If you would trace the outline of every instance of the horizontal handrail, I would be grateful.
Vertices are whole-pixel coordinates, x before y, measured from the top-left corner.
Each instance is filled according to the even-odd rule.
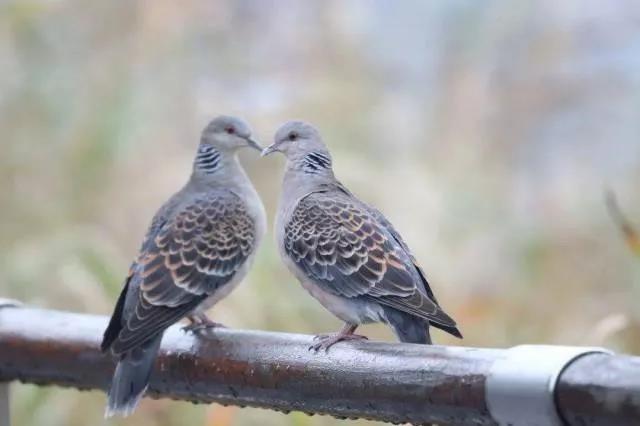
[[[487,405],[487,378],[498,363],[508,357],[509,350],[416,345],[378,342],[345,342],[333,346],[328,353],[308,351],[312,336],[247,330],[219,329],[200,336],[186,334],[174,325],[165,334],[149,387],[150,396],[204,402],[323,414],[344,418],[363,418],[402,423],[424,423],[489,425],[497,423]],[[0,308],[0,381],[18,381],[43,385],[57,385],[85,389],[107,389],[114,367],[112,356],[100,352],[99,345],[107,321],[106,317],[24,307]],[[621,355],[589,354],[572,361],[561,373],[553,395],[559,416],[572,425],[603,425],[640,424],[640,358]]]

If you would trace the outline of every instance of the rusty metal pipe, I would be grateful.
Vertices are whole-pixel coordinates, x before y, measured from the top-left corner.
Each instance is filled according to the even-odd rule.
[[[401,423],[423,423],[488,425],[495,424],[486,406],[485,383],[493,363],[504,355],[504,350],[397,344],[374,342],[351,342],[333,346],[328,354],[308,352],[311,336],[266,332],[220,329],[205,337],[191,336],[173,327],[166,333],[150,384],[150,396],[265,408],[288,412],[292,410],[352,418],[364,418]],[[16,380],[35,384],[107,389],[114,365],[110,355],[99,352],[99,342],[107,320],[103,317],[29,308],[0,308],[0,382]],[[570,421],[580,415],[581,403],[573,399],[589,393],[592,389],[577,379],[588,380],[590,365],[584,364],[583,358],[561,375],[557,401],[563,416],[574,424],[583,423]],[[588,424],[640,424],[640,400],[627,411],[616,412],[600,400],[592,400],[588,409],[613,422]],[[630,398],[639,398],[638,387],[617,386],[616,379],[595,382],[600,393],[626,394]],[[637,368],[638,358],[610,356],[618,361],[617,369]],[[629,378],[638,374],[628,370]]]
[[[612,426],[635,425],[640,425],[640,357],[624,356],[626,355],[612,356],[598,354],[579,358],[567,367],[560,377],[556,392],[556,402],[561,415],[565,422],[571,425],[608,425]]]

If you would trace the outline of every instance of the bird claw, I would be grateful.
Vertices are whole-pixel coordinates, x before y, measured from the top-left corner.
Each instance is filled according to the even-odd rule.
[[[322,333],[324,334],[319,334],[314,336],[313,339],[314,341],[330,339],[337,336],[341,333]],[[368,337],[363,335],[355,334],[347,334],[346,335],[342,335],[344,338],[340,340],[368,340]]]
[[[323,348],[326,354],[330,347],[337,343],[341,341],[354,341],[369,340],[366,336],[355,334],[351,334],[335,333],[333,334],[321,334],[314,336],[313,340],[317,342],[309,346],[308,350],[316,352]]]
[[[213,330],[217,328],[227,328],[225,325],[209,320],[205,321],[199,322],[193,322],[190,324],[183,326],[181,329],[183,332],[188,333],[190,332],[196,334],[200,332],[205,331]]]

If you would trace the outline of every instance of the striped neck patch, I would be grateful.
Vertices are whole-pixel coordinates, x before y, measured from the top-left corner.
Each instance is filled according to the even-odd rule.
[[[305,172],[310,173],[316,173],[324,169],[331,169],[331,159],[327,155],[317,152],[311,152],[304,157],[302,161],[302,165]]]
[[[194,161],[195,169],[202,171],[207,174],[212,174],[219,168],[220,164],[220,152],[210,145],[203,144],[199,146],[197,155]]]

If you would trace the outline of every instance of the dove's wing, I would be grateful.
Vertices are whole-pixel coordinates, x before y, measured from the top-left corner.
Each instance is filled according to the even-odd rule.
[[[423,286],[422,290],[427,293],[430,299],[434,301],[437,305],[437,300],[426,278],[426,275],[402,237],[384,215],[378,210],[370,206],[367,206],[369,211],[372,215],[390,234],[400,246],[405,253],[407,254],[419,275]]]
[[[322,191],[309,194],[299,202],[285,228],[284,245],[287,254],[314,282],[333,294],[349,298],[363,297],[373,299],[380,303],[442,325],[449,328],[455,328],[455,322],[440,308],[423,283],[418,270],[402,241],[394,237],[394,231],[387,228],[374,211],[344,191]]]
[[[159,225],[157,231],[148,235],[133,270],[133,275],[129,281],[138,280],[139,284],[138,299],[134,309],[125,321],[112,347],[113,353],[122,353],[140,344],[153,335],[166,328],[183,317],[219,288],[230,281],[254,249],[255,235],[255,225],[241,199],[230,191],[221,191],[207,194],[182,207],[172,218]]]

